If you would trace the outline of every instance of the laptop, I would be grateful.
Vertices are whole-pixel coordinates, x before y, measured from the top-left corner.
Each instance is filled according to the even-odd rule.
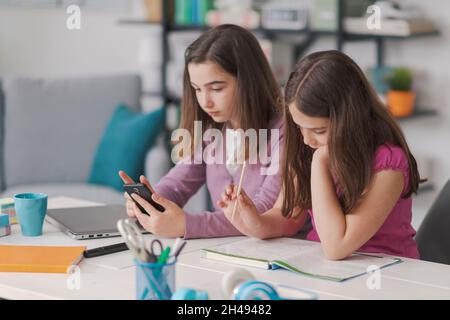
[[[86,239],[101,238],[120,236],[119,232],[116,225],[118,220],[125,218],[127,218],[126,208],[122,205],[107,205],[105,206],[79,207],[73,208],[49,209],[47,211],[46,219],[50,223],[56,226],[62,231],[72,238],[80,240]]]

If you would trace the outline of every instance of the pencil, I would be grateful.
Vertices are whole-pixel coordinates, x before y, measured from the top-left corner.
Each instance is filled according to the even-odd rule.
[[[234,221],[234,217],[237,207],[238,199],[239,193],[240,195],[243,179],[244,173],[246,165],[246,161],[244,161],[243,164],[240,177],[240,181],[239,181],[237,193],[236,197],[236,201],[234,205],[234,207],[232,213],[231,221],[233,222]]]

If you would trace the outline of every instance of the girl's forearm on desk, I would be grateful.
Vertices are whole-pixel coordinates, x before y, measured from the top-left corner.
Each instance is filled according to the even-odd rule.
[[[346,232],[346,219],[337,197],[335,191],[331,175],[328,168],[327,163],[317,161],[312,163],[311,182],[312,208],[313,208],[315,223],[324,251],[325,255],[331,258],[335,256],[334,249],[340,247],[339,242],[340,244]]]
[[[272,208],[266,212],[261,215],[261,224],[255,228],[255,233],[257,238],[264,239],[280,237],[291,236],[296,234],[300,230],[303,225],[305,220],[305,216],[304,214],[300,217],[296,219],[290,218],[285,218],[282,214],[281,208]]]

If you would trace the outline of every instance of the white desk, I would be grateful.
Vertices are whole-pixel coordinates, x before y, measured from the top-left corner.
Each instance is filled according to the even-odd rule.
[[[342,283],[338,283],[298,275],[285,270],[265,270],[254,268],[246,268],[259,279],[274,284],[280,284],[309,289],[317,293],[320,299],[450,299],[450,266],[408,259],[401,263],[381,270],[381,290],[368,290],[366,283],[368,276],[361,276]],[[105,265],[115,260],[132,260],[132,254],[129,251],[90,259],[83,259],[79,266],[81,278],[79,289],[69,289],[67,283],[71,276],[67,274],[21,273],[0,273],[0,297],[11,299],[135,299],[135,270],[133,266],[121,269],[110,268]],[[223,299],[219,285],[224,274],[240,266],[200,258],[200,248],[238,240],[240,238],[218,238],[210,239],[189,240],[178,261],[176,271],[176,288],[189,287],[208,291],[211,299]],[[90,248],[121,242],[122,238],[111,238],[88,240],[73,240],[45,222],[44,233],[41,237],[22,237],[18,224],[13,227],[13,235],[0,239],[0,244],[41,245],[84,245]],[[84,206],[96,205],[95,203],[69,198],[49,198],[49,208]],[[162,239],[164,244],[169,245],[173,243],[173,239]]]
[[[79,265],[81,278],[80,289],[69,289],[67,283],[71,283],[69,274],[21,273],[0,272],[0,297],[8,299],[135,299],[135,268],[132,263],[133,257],[130,251],[87,259],[83,259]],[[42,236],[36,237],[25,237],[21,235],[19,224],[12,226],[12,235],[0,238],[0,244],[7,245],[50,245],[85,246],[89,249],[116,243],[123,242],[122,237],[84,240],[75,240],[66,235],[50,224],[45,222]],[[102,205],[93,202],[63,197],[49,199],[48,208],[79,207],[85,206]],[[233,238],[219,238],[215,239],[190,240],[182,251],[183,254],[195,251],[207,246],[233,241]],[[103,266],[107,264],[122,264],[124,260],[130,263],[128,268],[118,269]],[[164,245],[173,245],[173,239],[161,239]],[[177,274],[178,278],[186,275]],[[151,239],[153,235],[145,235]]]

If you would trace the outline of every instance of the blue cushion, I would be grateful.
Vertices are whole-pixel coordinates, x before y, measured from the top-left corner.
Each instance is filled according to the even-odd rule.
[[[115,110],[107,126],[99,145],[92,165],[89,179],[89,183],[109,186],[119,191],[123,191],[123,183],[118,174],[118,170],[123,170],[133,178],[137,178],[140,174],[144,174],[145,159],[148,151],[154,144],[159,133],[164,129],[165,119],[164,107],[153,112],[145,114],[133,112],[124,105],[120,105]]]

